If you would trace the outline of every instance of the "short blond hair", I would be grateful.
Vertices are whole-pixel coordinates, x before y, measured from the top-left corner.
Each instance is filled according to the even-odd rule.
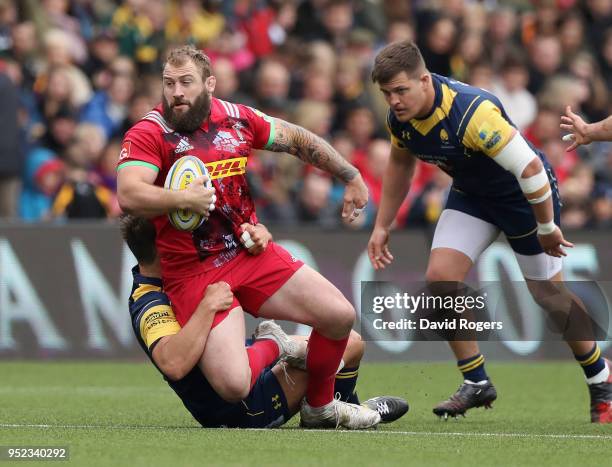
[[[201,50],[190,44],[171,49],[165,62],[173,66],[180,66],[185,64],[189,59],[193,62],[199,70],[203,80],[212,75],[212,66],[209,57]]]

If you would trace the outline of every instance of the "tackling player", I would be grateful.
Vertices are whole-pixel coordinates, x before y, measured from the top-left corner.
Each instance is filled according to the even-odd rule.
[[[257,375],[248,396],[236,403],[229,403],[217,394],[206,379],[198,365],[206,344],[215,313],[221,312],[231,305],[234,298],[227,282],[217,282],[207,286],[204,296],[189,320],[182,328],[177,321],[170,303],[162,287],[159,259],[155,246],[155,228],[148,220],[127,215],[121,218],[121,234],[139,263],[133,269],[134,284],[129,302],[129,308],[134,332],[141,347],[196,420],[204,427],[272,428],[281,425],[297,412],[307,386],[307,372],[290,367],[283,362],[273,364],[274,358]],[[335,375],[335,391],[339,399],[359,404],[355,389],[359,364],[365,345],[353,330],[343,357],[344,368]],[[247,348],[260,344],[270,344],[278,349],[282,358],[287,348],[305,346],[304,337],[289,338],[275,322],[265,321],[258,325],[253,342]],[[380,414],[382,423],[394,421],[406,413],[409,407],[404,400],[393,397],[376,397],[363,403]],[[251,254],[259,254],[266,248],[260,243],[251,249]],[[300,367],[303,363],[303,353],[301,360],[295,359],[287,361]],[[270,236],[265,227],[261,226],[261,237]]]
[[[392,142],[391,156],[384,176],[380,207],[368,246],[370,259],[375,269],[383,268],[393,260],[388,244],[390,228],[400,205],[408,192],[417,158],[436,165],[454,179],[446,205],[435,231],[425,279],[432,285],[439,281],[462,282],[482,252],[503,232],[514,252],[528,287],[536,302],[549,312],[562,312],[566,320],[570,310],[584,307],[562,283],[562,257],[566,255],[562,247],[574,246],[564,238],[559,226],[559,198],[555,176],[544,155],[526,141],[509,119],[498,98],[484,90],[429,72],[417,46],[410,41],[389,44],[376,57],[371,79],[378,84],[390,108],[386,119]],[[484,359],[475,341],[449,342],[465,380],[458,391],[433,409],[435,414],[446,417],[465,413],[470,408],[490,405],[498,396],[485,370]],[[608,364],[594,340],[571,340],[567,342],[584,371],[591,397],[591,421],[604,423],[612,422],[612,378]]]
[[[249,255],[239,240],[244,232],[244,224],[257,225],[257,218],[245,175],[248,159],[253,149],[264,148],[273,151],[289,153],[339,178],[346,184],[343,213],[344,218],[354,219],[367,203],[368,192],[359,172],[325,141],[302,128],[278,119],[271,118],[247,106],[226,102],[212,97],[216,84],[208,57],[190,45],[171,50],[164,66],[162,80],[163,102],[129,130],[124,137],[118,168],[118,201],[124,212],[153,219],[157,232],[157,242],[165,289],[171,300],[179,323],[183,326],[194,312],[207,286],[222,280],[230,285],[235,299],[227,309],[215,315],[201,363],[203,372],[213,388],[226,399],[242,400],[248,394],[252,375],[258,373],[245,351],[243,309],[255,316],[303,323],[314,327],[309,339],[306,364],[309,375],[306,397],[301,410],[302,421],[307,426],[320,427],[341,425],[352,428],[368,428],[378,423],[379,414],[358,406],[358,410],[334,399],[334,376],[342,357],[355,316],[354,308],[333,284],[273,242],[258,256]],[[185,190],[173,191],[162,188],[167,171],[178,158],[188,154],[200,158],[207,166],[214,189],[204,188],[205,177],[199,178]],[[210,216],[194,233],[178,231],[169,224],[166,214],[179,208],[190,210]],[[214,194],[217,198],[216,209],[210,210]]]

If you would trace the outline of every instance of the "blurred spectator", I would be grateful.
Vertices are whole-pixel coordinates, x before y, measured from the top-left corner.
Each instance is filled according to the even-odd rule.
[[[567,152],[565,143],[558,139],[548,139],[538,147],[543,151],[554,170],[560,188],[563,187],[566,181],[580,160],[576,152],[576,151]]]
[[[2,130],[2,138],[0,138],[0,218],[17,218],[19,193],[21,188],[21,178],[23,163],[22,149],[19,145],[19,129],[17,123],[18,101],[17,91],[11,79],[4,73],[0,73],[0,108],[0,126]]]
[[[349,136],[352,140],[356,151],[361,153],[361,157],[365,158],[370,141],[376,136],[377,128],[373,113],[368,107],[357,104],[348,112],[344,128]],[[357,164],[357,157],[355,161]]]
[[[16,24],[12,29],[12,47],[10,55],[13,59],[21,65],[24,84],[29,89],[33,88],[36,77],[39,59],[38,55],[39,47],[34,23],[30,21],[26,21]]]
[[[563,111],[564,105],[568,105],[577,110],[582,112],[582,108],[589,98],[589,86],[583,81],[575,79],[573,76],[565,74],[556,74],[547,80],[537,97],[540,106],[546,107],[554,110],[558,117]]]
[[[70,52],[70,38],[64,31],[57,29],[52,29],[47,32],[44,37],[44,46],[45,54],[44,58],[45,64],[44,70],[38,74],[34,87],[35,92],[43,92],[47,85],[51,71],[57,68],[62,68],[70,81],[71,91],[71,104],[77,107],[81,106],[90,99],[92,90],[90,82],[82,70],[73,64],[73,58]]]
[[[234,68],[238,72],[242,72],[249,69],[255,65],[256,60],[254,55],[249,49],[245,47],[245,42],[246,38],[242,32],[232,30],[227,26],[215,39],[211,40],[205,49],[206,52],[213,63],[220,57],[226,58],[231,61]]]
[[[82,152],[82,142],[76,141],[68,148],[65,158],[66,167],[65,180],[55,196],[51,210],[52,219],[84,219],[105,218],[110,216],[113,203],[113,193],[103,185],[96,175],[87,168],[88,156]]]
[[[526,88],[529,78],[529,74],[525,60],[518,51],[513,54],[509,54],[502,66],[500,72],[500,79],[494,81],[491,91],[500,99],[506,111],[519,130],[523,130],[532,123],[535,118],[537,110],[537,103],[535,98]]]
[[[278,61],[266,60],[259,67],[255,77],[255,91],[256,105],[258,106],[262,103],[267,101],[274,100],[286,101],[289,95],[290,79],[290,74],[286,67]]]
[[[547,80],[553,76],[561,68],[561,46],[559,41],[556,36],[537,36],[534,40],[529,49],[531,62],[530,77],[528,88],[531,93],[535,95],[543,88]]]
[[[386,139],[375,139],[369,144],[366,158],[363,165],[362,174],[364,180],[368,187],[370,194],[370,199],[364,215],[363,222],[368,225],[373,225],[374,219],[379,206],[382,193],[382,180],[390,154],[391,148],[390,142]]]
[[[582,51],[575,54],[568,64],[569,70],[572,74],[583,86],[584,90],[587,94],[581,104],[581,108],[589,120],[600,120],[608,116],[608,91],[605,81],[601,75],[597,61],[591,54],[585,51]]]
[[[484,53],[484,47],[483,38],[480,33],[472,32],[467,32],[460,37],[457,49],[451,58],[450,64],[451,68],[451,75],[455,78],[461,81],[467,81],[471,72],[471,68],[478,64]]]
[[[413,204],[408,215],[407,223],[411,227],[425,226],[434,227],[441,214],[446,202],[452,181],[452,179],[444,172],[438,169],[434,172],[430,181],[425,185]]]
[[[13,39],[11,31],[12,27],[17,23],[17,10],[13,0],[0,0],[0,56],[8,54],[13,45]]]
[[[480,61],[473,64],[470,68],[467,81],[468,84],[490,91],[494,85],[494,81],[495,73],[492,67],[488,62],[484,61]]]
[[[324,40],[328,42],[337,50],[342,50],[347,46],[350,31],[354,21],[354,9],[351,0],[328,0],[323,6],[322,11],[321,22],[323,26],[323,33],[315,38]]]
[[[47,123],[55,117],[61,109],[67,109],[71,112],[76,112],[79,106],[77,102],[69,69],[65,66],[58,65],[48,70],[47,80],[45,88],[39,96],[39,111],[43,121]]]
[[[303,86],[303,91],[301,96],[304,100],[308,100],[326,103],[331,101],[334,95],[334,85],[332,76],[319,73],[311,73],[305,76]]]
[[[487,59],[490,60],[494,67],[498,67],[505,61],[513,46],[516,47],[516,41],[512,41],[516,33],[518,20],[516,11],[509,6],[500,6],[489,14],[489,27],[486,36]]]
[[[492,91],[499,96],[513,121],[534,144],[546,152],[557,173],[559,184],[569,197],[563,216],[574,226],[609,227],[609,196],[612,185],[612,151],[603,142],[566,153],[559,127],[559,116],[569,104],[588,121],[598,121],[612,113],[612,4],[611,0],[480,2],[457,0],[406,2],[389,0],[65,0],[0,0],[0,72],[11,77],[18,100],[19,146],[27,157],[22,200],[32,208],[20,211],[27,219],[41,218],[63,172],[62,161],[67,160],[70,187],[86,182],[95,202],[98,185],[111,191],[96,214],[114,215],[117,208],[113,200],[117,138],[161,100],[159,72],[169,47],[186,42],[195,43],[209,54],[217,80],[216,97],[252,106],[272,116],[299,122],[330,141],[338,151],[377,182],[386,156],[381,135],[388,108],[377,86],[371,82],[369,74],[376,51],[386,43],[416,37],[432,70]],[[297,223],[300,216],[326,224],[341,198],[341,186],[334,180],[321,180],[321,174],[304,174],[300,160],[259,151],[250,158],[248,176],[260,215],[266,222]],[[412,188],[397,220],[398,225],[428,224],[440,207],[445,185],[437,168],[418,163]],[[590,168],[594,179],[589,196],[576,198],[574,186],[587,180],[579,166]],[[75,168],[75,153],[81,154],[84,166]],[[327,202],[333,208],[321,211],[317,203]],[[304,193],[315,193],[313,202],[305,201]],[[527,59],[515,51],[527,50]]]
[[[202,7],[202,2],[198,0],[179,0],[171,3],[171,12],[168,20],[166,24],[166,37],[168,41],[175,44],[188,43],[192,43],[199,47],[203,47],[213,39],[217,38],[224,29],[225,21],[222,15],[216,12],[210,12]]]
[[[81,121],[94,123],[105,131],[106,140],[118,135],[118,131],[123,127],[124,121],[128,115],[129,103],[134,91],[134,84],[130,76],[120,75],[115,75],[112,80],[109,89],[98,91],[91,100],[83,109],[81,117]]]
[[[323,138],[328,138],[331,127],[331,124],[333,112],[330,104],[325,102],[303,100],[297,105],[294,111],[293,120],[297,125],[301,126]]]
[[[420,45],[422,54],[429,71],[446,76],[451,76],[451,59],[455,44],[457,33],[457,29],[453,20],[447,16],[440,16],[434,20],[432,24],[428,27],[423,44]]]
[[[339,222],[339,206],[330,203],[330,198],[332,186],[332,180],[327,174],[314,170],[308,173],[304,178],[298,196],[295,209],[297,221],[304,224],[316,224],[322,227],[327,228],[337,226]]]
[[[369,107],[370,101],[364,82],[367,78],[359,62],[356,58],[349,56],[343,56],[339,59],[337,72],[335,75],[335,82],[336,88],[335,99],[336,111],[334,128],[338,129],[342,127],[347,118],[349,113],[356,104],[360,104]]]
[[[406,40],[415,41],[416,39],[416,34],[413,25],[407,21],[395,20],[388,25],[386,39],[386,43],[388,43]]]
[[[582,17],[575,13],[569,13],[561,18],[559,25],[558,34],[562,51],[562,57],[566,64],[579,52],[583,49],[585,41],[584,23]]]
[[[273,53],[276,47],[285,41],[287,34],[287,30],[294,27],[296,16],[295,6],[292,1],[277,2],[276,8],[266,2],[261,2],[249,0],[235,0],[233,10],[233,29],[242,33],[245,39],[246,46],[255,57],[260,58],[268,56]]]
[[[137,57],[139,52],[140,47],[147,47],[147,42],[154,30],[152,22],[146,13],[146,0],[127,0],[120,5],[115,11],[112,18],[112,26],[117,35],[120,50],[120,54],[132,57]]]
[[[96,35],[90,43],[89,50],[89,59],[84,68],[91,78],[95,89],[103,89],[107,88],[110,82],[110,74],[109,69],[112,63],[119,55],[119,46],[114,33],[110,30],[105,30]]]
[[[49,41],[50,33],[60,31],[64,37],[65,43],[63,46],[70,58],[70,62],[78,64],[83,64],[87,58],[87,45],[81,33],[81,28],[78,20],[69,14],[70,2],[67,0],[42,0],[35,2],[25,0],[27,10],[35,24],[38,31],[44,36],[46,41]]]
[[[612,27],[605,31],[604,41],[600,50],[599,55],[602,68],[602,73],[605,80],[606,85],[607,89],[612,89]]]
[[[62,155],[67,147],[73,136],[78,122],[78,118],[75,112],[66,106],[62,106],[54,116],[48,122],[45,133],[41,139],[41,145],[53,151],[55,154]]]
[[[599,47],[599,45],[603,43],[606,32],[612,25],[612,3],[608,0],[586,0],[584,3],[584,13],[588,22],[587,36],[589,39],[589,43],[594,47]]]
[[[255,105],[250,97],[240,91],[240,83],[239,78],[230,60],[221,56],[213,64],[213,72],[217,79],[215,90],[215,97],[231,102],[239,102],[248,105]]]
[[[523,133],[527,139],[537,147],[541,148],[545,143],[551,140],[561,140],[561,132],[559,126],[559,114],[556,108],[543,106],[540,106],[535,119],[531,125]]]
[[[556,4],[556,0],[539,0],[534,3],[535,9],[524,16],[523,27],[523,39],[528,43],[537,36],[552,36],[557,32],[557,28],[561,14],[561,10]]]
[[[44,220],[50,218],[50,211],[54,197],[63,181],[64,173],[64,164],[53,152],[43,147],[35,147],[27,156],[23,180],[23,186],[20,199],[19,208],[19,212],[20,216],[23,220],[32,222]]]

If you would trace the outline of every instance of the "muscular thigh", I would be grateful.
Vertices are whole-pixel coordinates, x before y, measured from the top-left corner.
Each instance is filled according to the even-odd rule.
[[[307,265],[303,265],[300,269],[295,272],[287,282],[264,302],[259,311],[259,317],[293,321],[313,326],[324,324],[327,319],[334,319],[332,314],[335,310],[352,308],[349,302],[336,287],[319,273]]]
[[[447,208],[443,212],[436,226],[428,268],[426,275],[427,281],[462,281],[480,255],[495,239],[499,233],[499,229],[494,225],[476,216],[476,211],[469,214],[465,212]]]
[[[245,345],[245,329],[244,314],[241,307],[236,307],[229,312],[226,318],[210,331],[202,357],[199,364],[204,375],[213,388],[217,389],[221,386],[225,387],[228,381],[243,380],[250,378],[250,370]]]

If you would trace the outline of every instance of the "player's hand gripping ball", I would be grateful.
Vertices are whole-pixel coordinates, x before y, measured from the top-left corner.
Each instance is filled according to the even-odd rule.
[[[165,188],[173,190],[182,190],[187,188],[195,179],[204,175],[209,176],[208,170],[203,162],[198,158],[194,156],[184,156],[175,161],[168,172],[164,185]],[[178,209],[169,213],[168,214],[169,221],[175,228],[181,231],[192,231],[201,226],[206,219],[204,215],[193,212],[187,209]],[[214,188],[210,179],[205,184],[206,188]],[[208,211],[213,211],[216,198],[213,194],[213,203]]]

